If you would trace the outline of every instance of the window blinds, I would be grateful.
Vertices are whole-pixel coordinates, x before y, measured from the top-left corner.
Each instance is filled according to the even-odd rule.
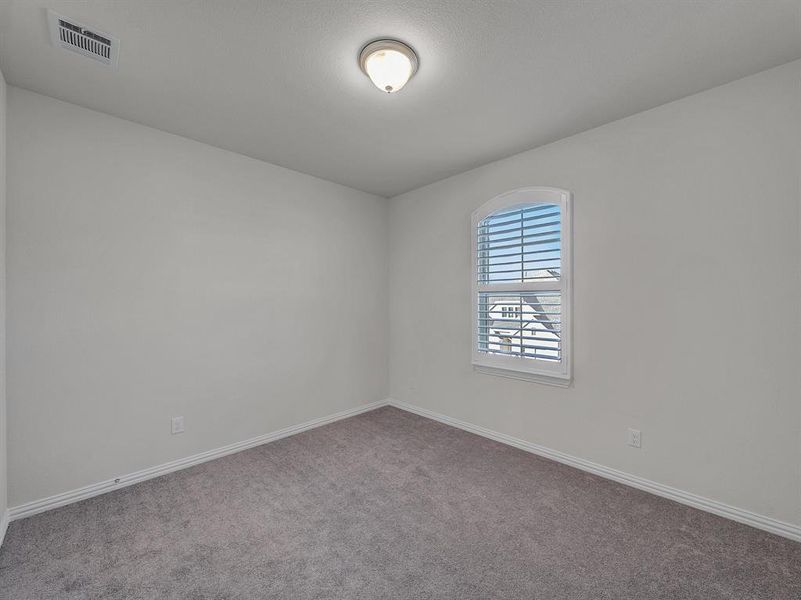
[[[562,222],[560,205],[539,203],[501,210],[485,218],[478,224],[476,252],[478,293],[477,329],[478,351],[487,353],[558,362],[562,359],[561,229]]]
[[[478,227],[478,283],[501,283],[546,280],[554,281],[559,279],[561,268],[561,218],[559,205],[546,204],[521,208],[494,214],[481,221]]]

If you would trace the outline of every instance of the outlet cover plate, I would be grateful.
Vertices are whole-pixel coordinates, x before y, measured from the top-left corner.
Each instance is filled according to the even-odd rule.
[[[171,422],[171,433],[173,434],[184,433],[184,416],[178,416],[176,417],[172,417]]]

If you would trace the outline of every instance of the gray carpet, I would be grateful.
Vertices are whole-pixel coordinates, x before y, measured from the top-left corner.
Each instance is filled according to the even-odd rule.
[[[385,408],[11,524],[0,554],[0,599],[40,599],[421,599],[757,599],[788,600],[801,598],[801,545],[573,469],[396,409]]]

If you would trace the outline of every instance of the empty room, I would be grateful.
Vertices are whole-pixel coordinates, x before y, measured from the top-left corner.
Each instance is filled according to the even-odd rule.
[[[0,0],[0,600],[801,600],[801,0]]]

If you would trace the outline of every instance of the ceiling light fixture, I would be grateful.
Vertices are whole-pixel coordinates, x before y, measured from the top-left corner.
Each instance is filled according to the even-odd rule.
[[[399,91],[417,71],[418,65],[417,55],[411,47],[399,41],[390,39],[382,39],[371,42],[360,51],[359,64],[361,69],[371,80],[378,89],[387,93],[393,93]]]

